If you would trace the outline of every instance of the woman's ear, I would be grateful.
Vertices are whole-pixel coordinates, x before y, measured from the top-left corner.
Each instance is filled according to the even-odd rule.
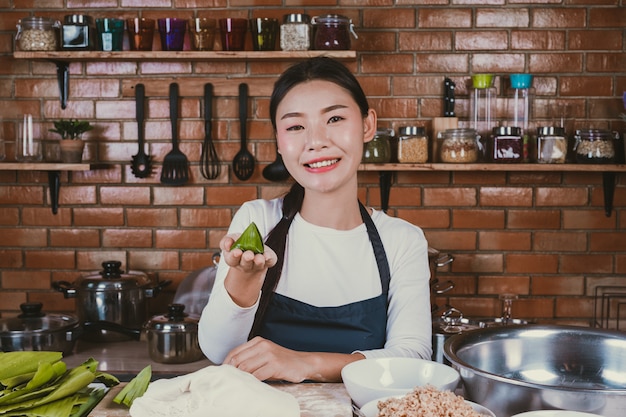
[[[374,109],[369,109],[367,116],[363,119],[364,135],[364,142],[369,142],[374,138],[377,128],[377,115]]]

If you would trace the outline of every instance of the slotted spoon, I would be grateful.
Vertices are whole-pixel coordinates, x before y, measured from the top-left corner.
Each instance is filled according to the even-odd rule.
[[[248,85],[242,82],[239,86],[239,115],[241,135],[241,142],[240,149],[233,159],[233,171],[237,178],[244,181],[250,178],[254,172],[255,164],[254,156],[248,151],[246,142],[247,140],[247,131],[246,127],[247,123],[247,112],[248,90]]]
[[[145,88],[143,84],[137,84],[135,87],[136,109],[136,117],[138,128],[138,153],[132,157],[131,171],[138,178],[146,178],[152,173],[151,157],[145,153],[144,119],[145,120],[144,114],[145,106]]]
[[[160,181],[164,184],[173,185],[182,185],[188,182],[189,178],[189,163],[185,154],[180,151],[178,144],[178,93],[179,89],[177,83],[171,83],[169,92],[170,108],[170,113],[172,136],[172,149],[164,158]]]
[[[221,166],[212,138],[212,110],[213,86],[211,83],[207,83],[204,88],[205,116],[205,138],[203,142],[201,152],[200,171],[204,178],[209,179],[215,179],[219,177],[221,170]]]

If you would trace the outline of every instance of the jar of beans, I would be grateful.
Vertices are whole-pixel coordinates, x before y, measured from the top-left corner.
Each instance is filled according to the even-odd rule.
[[[351,34],[356,40],[358,37],[354,30],[354,26],[351,20],[347,17],[335,14],[328,14],[330,15],[314,16],[311,22],[314,29],[313,45],[315,50],[349,50],[351,47]]]
[[[399,127],[397,147],[397,154],[398,162],[403,163],[424,163],[428,161],[428,139],[424,127],[410,126]]]
[[[574,150],[577,163],[595,163],[599,164],[606,163],[615,163],[615,141],[619,139],[619,134],[607,130],[595,129],[589,129],[587,130],[577,130],[575,134],[575,141]]]
[[[59,29],[61,26],[60,22],[49,18],[39,17],[27,17],[19,20],[17,27],[18,31],[16,37],[17,48],[22,51],[54,51],[58,49]]]
[[[480,154],[479,137],[475,129],[457,128],[459,129],[447,129],[442,134],[443,138],[439,147],[440,157],[440,161],[446,163],[474,163],[478,161]]]

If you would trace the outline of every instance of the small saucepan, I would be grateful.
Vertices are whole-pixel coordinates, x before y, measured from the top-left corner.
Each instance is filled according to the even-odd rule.
[[[198,361],[204,357],[204,355],[199,346],[198,335],[198,318],[191,317],[184,313],[185,306],[182,304],[169,304],[167,314],[161,315],[153,316],[144,326],[148,342],[149,354],[152,360],[159,363],[178,364]]]
[[[78,317],[65,314],[47,314],[42,311],[42,303],[24,303],[20,305],[22,313],[16,317],[0,319],[0,351],[4,352],[17,351],[59,351],[66,355],[71,354],[78,338],[82,331]]]

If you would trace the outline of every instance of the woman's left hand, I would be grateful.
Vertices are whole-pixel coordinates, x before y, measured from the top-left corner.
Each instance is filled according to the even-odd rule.
[[[249,341],[231,350],[225,359],[223,363],[232,365],[241,370],[251,373],[258,379],[262,381],[267,380],[282,380],[290,382],[298,383],[310,378],[310,372],[305,356],[311,354],[308,352],[301,352],[288,349],[278,345],[264,338],[257,336]]]

